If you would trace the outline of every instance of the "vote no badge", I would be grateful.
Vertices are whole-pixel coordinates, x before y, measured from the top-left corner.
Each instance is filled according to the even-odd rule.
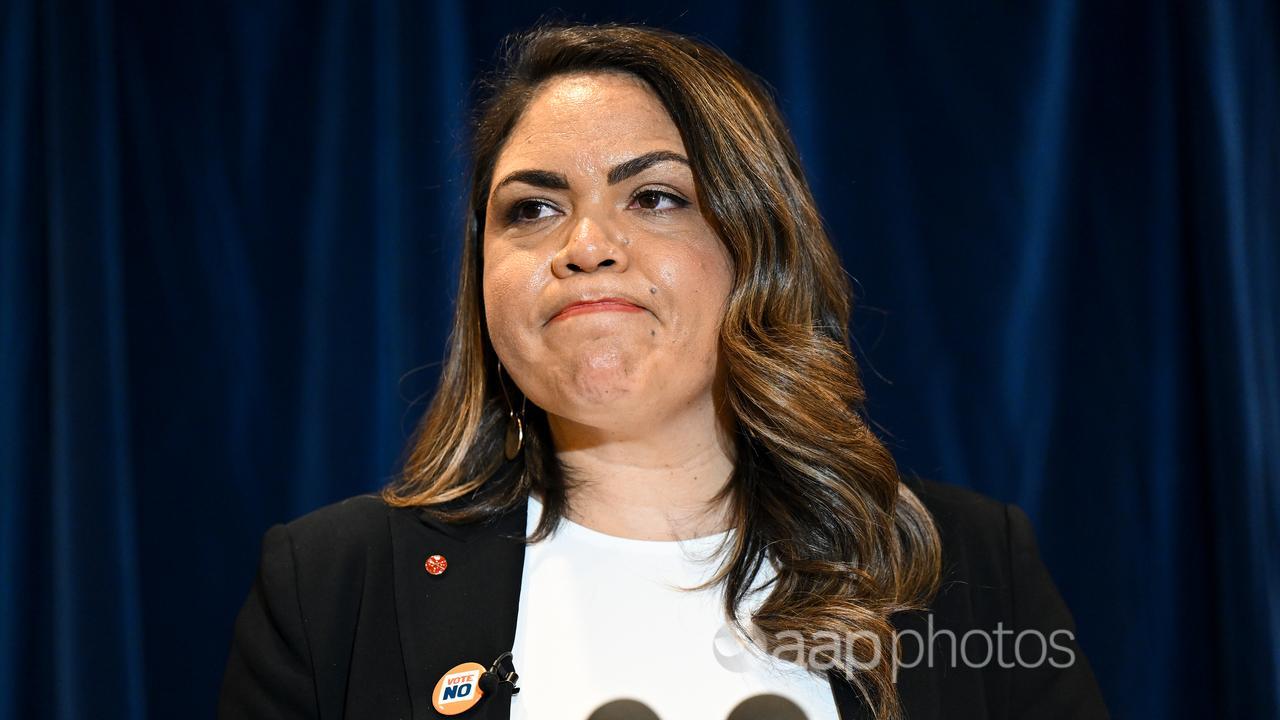
[[[480,686],[480,678],[486,671],[486,667],[474,662],[466,662],[455,666],[439,679],[433,691],[432,700],[434,708],[440,713],[447,716],[457,715],[468,710],[477,704],[483,695]]]

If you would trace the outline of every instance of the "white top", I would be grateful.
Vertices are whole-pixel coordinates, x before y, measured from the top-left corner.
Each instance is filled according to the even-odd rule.
[[[695,586],[715,573],[719,559],[709,557],[730,532],[684,541],[643,541],[608,535],[564,519],[551,537],[526,549],[513,654],[520,692],[513,696],[511,720],[587,720],[599,707],[617,699],[635,699],[649,706],[661,720],[723,720],[744,699],[766,693],[784,696],[799,706],[810,720],[838,719],[828,678],[741,644],[728,629],[719,588],[686,593],[674,588]],[[760,584],[771,579],[775,570],[767,561],[752,587],[757,589],[747,604],[753,610],[766,594]],[[527,526],[529,534],[536,528],[543,506],[530,495]]]

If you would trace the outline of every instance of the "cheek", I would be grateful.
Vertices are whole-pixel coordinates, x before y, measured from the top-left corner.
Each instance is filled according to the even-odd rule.
[[[486,320],[491,341],[500,354],[510,343],[510,337],[517,324],[513,314],[521,305],[521,284],[513,271],[512,263],[508,257],[496,260],[487,257],[482,281]]]
[[[709,249],[694,253],[669,254],[662,259],[655,273],[660,292],[665,292],[676,301],[673,316],[685,336],[718,337],[718,331],[732,280],[730,263],[723,253]]]
[[[482,283],[486,319],[492,344],[506,364],[514,365],[520,361],[516,356],[530,340],[527,336],[531,329],[537,326],[537,300],[546,277],[537,258],[526,252],[513,251],[509,252],[491,252],[486,254]]]

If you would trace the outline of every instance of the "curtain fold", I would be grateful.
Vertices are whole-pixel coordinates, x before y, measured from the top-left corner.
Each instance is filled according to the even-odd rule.
[[[462,229],[470,100],[503,35],[548,14],[512,1],[145,4],[112,0],[9,0],[0,13],[0,717],[136,718],[211,715],[236,611],[252,580],[260,537],[268,526],[386,482],[433,390],[451,320]],[[723,5],[572,3],[550,17],[648,22],[709,39],[767,79],[791,124],[826,222],[858,292],[854,333],[874,421],[904,470],[971,487],[1026,509],[1116,718],[1274,717],[1280,714],[1280,16],[1273,2],[854,5],[757,0]]]
[[[1280,28],[1274,8],[1209,4],[1188,33],[1204,61],[1193,80],[1203,99],[1192,112],[1194,135],[1204,141],[1192,175],[1195,194],[1206,201],[1193,205],[1194,232],[1205,241],[1196,245],[1200,267],[1199,320],[1203,338],[1199,351],[1207,379],[1204,401],[1209,455],[1208,469],[1215,534],[1216,597],[1221,630],[1216,651],[1235,660],[1221,667],[1225,715],[1243,717],[1256,714],[1253,697],[1259,688],[1267,688],[1263,706],[1273,714],[1280,711],[1280,527],[1280,341],[1280,297],[1275,286],[1280,277],[1280,194],[1280,87],[1276,70],[1280,62]]]

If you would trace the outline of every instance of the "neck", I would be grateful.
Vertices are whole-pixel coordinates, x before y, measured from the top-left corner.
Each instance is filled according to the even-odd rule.
[[[567,516],[570,520],[608,535],[644,540],[681,540],[720,533],[731,527],[727,498],[716,502],[715,497],[726,485],[734,468],[731,423],[708,402],[660,422],[603,428],[548,414],[557,456],[570,475]]]

